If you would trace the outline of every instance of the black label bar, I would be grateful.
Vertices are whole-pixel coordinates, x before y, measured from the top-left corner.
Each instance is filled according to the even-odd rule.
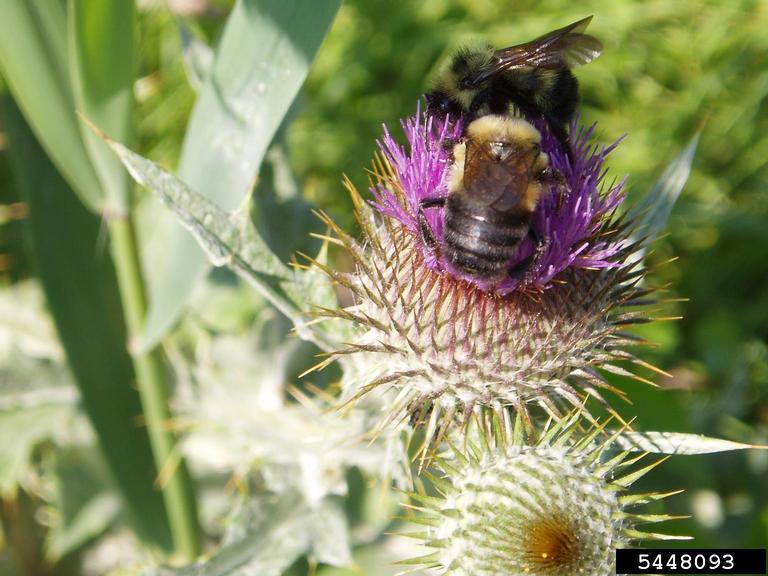
[[[616,549],[616,574],[673,574],[700,575],[711,574],[766,575],[766,549]]]

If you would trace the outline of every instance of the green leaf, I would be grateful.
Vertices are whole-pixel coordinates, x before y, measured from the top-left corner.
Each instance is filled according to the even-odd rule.
[[[63,364],[64,353],[56,335],[54,326],[45,308],[45,299],[40,286],[36,281],[31,279],[15,283],[0,290],[0,374],[24,361],[46,363],[51,368],[55,368]],[[32,382],[35,378],[17,380],[0,378],[0,395],[5,395],[12,391],[24,392],[37,387]],[[35,384],[48,384],[44,381]]]
[[[51,528],[46,536],[46,556],[55,560],[79,548],[104,532],[117,517],[120,510],[120,499],[112,488],[108,471],[104,466],[103,460],[95,450],[89,447],[69,447],[57,450],[51,457],[48,465],[53,481],[53,493],[49,503],[56,511]]]
[[[251,218],[274,253],[284,262],[288,262],[297,251],[310,255],[318,250],[318,241],[310,236],[311,232],[323,232],[321,220],[313,213],[311,205],[301,197],[299,184],[293,175],[283,139],[278,137],[271,147],[265,158],[254,195],[259,200],[253,202]]]
[[[293,270],[281,262],[268,247],[251,222],[247,203],[235,214],[228,213],[201,195],[194,192],[173,175],[150,161],[134,153],[118,143],[108,140],[109,144],[136,181],[150,190],[175,213],[182,224],[193,236],[214,266],[228,266],[259,291],[264,297],[293,322],[298,335],[327,350],[336,348],[322,333],[306,326],[308,318],[306,314],[314,300],[314,293],[321,293],[327,298],[327,291],[321,282],[328,282],[327,277],[314,270],[307,273]]]
[[[340,502],[334,498],[327,498],[312,507],[299,494],[289,491],[283,494],[264,496],[249,501],[237,517],[232,520],[222,548],[206,561],[176,570],[160,570],[147,572],[144,576],[245,576],[257,574],[261,576],[279,576],[301,555],[308,553],[321,562],[337,566],[351,563],[346,519]]]
[[[18,485],[29,471],[34,448],[42,442],[50,438],[72,418],[75,413],[74,405],[56,404],[47,404],[33,407],[20,407],[0,412],[0,437],[7,439],[0,443],[0,494],[4,497],[13,496]]]
[[[617,444],[622,448],[627,450],[663,454],[689,455],[714,453],[727,451],[749,449],[764,449],[768,447],[746,444],[694,434],[666,432],[626,432],[617,437]]]
[[[77,109],[102,130],[122,142],[131,144],[133,132],[133,87],[135,72],[134,43],[134,0],[69,0],[68,23],[68,40],[70,73]],[[131,182],[121,165],[102,140],[90,130],[81,126],[86,147],[106,195],[108,213],[128,211],[130,202]]]
[[[0,4],[0,71],[33,130],[47,153],[83,203],[91,209],[98,212],[103,208],[104,198],[98,179],[84,146],[75,114],[75,105],[68,77],[65,12],[60,1],[3,0]]]
[[[135,385],[135,377],[125,338],[125,331],[113,265],[105,246],[100,241],[101,220],[85,209],[45,155],[10,98],[4,100],[5,122],[9,135],[11,164],[21,193],[29,208],[25,232],[62,343],[81,395],[83,406],[93,425],[112,473],[142,538],[165,549],[170,549],[170,535],[164,504],[154,484],[157,475],[145,427],[140,424],[142,411]]]
[[[0,291],[0,428],[5,428],[3,437],[16,439],[0,446],[0,492],[8,494],[29,470],[31,451],[35,445],[53,436],[60,438],[67,435],[65,429],[77,411],[79,395],[64,360],[64,352],[60,345],[52,322],[44,308],[44,294],[35,280],[25,280]]]
[[[238,0],[228,21],[209,77],[200,91],[185,138],[178,175],[192,189],[230,211],[240,205],[252,186],[267,149],[306,76],[312,61],[340,6],[340,0]],[[148,349],[159,341],[176,320],[187,302],[197,281],[206,273],[208,266],[204,255],[184,231],[174,228],[168,241],[167,265],[161,267],[159,276],[151,286],[150,308],[142,344]]]
[[[214,58],[214,53],[212,48],[196,35],[182,19],[178,19],[178,26],[181,39],[183,60],[186,74],[189,83],[195,91],[200,90],[209,76],[212,66]]]
[[[629,212],[630,219],[637,218],[637,223],[634,233],[638,236],[645,239],[646,243],[652,241],[666,228],[667,222],[673,208],[689,177],[699,140],[700,135],[698,132],[689,142],[683,151],[670,163],[650,193]]]

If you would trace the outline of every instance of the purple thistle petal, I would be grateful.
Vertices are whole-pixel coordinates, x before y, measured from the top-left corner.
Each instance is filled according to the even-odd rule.
[[[607,147],[592,142],[596,125],[586,128],[572,122],[571,131],[572,163],[542,121],[533,120],[534,124],[542,134],[542,150],[549,155],[550,165],[562,173],[566,186],[563,194],[555,184],[542,194],[532,218],[532,224],[547,243],[534,268],[525,275],[525,288],[546,289],[555,277],[569,267],[604,269],[619,266],[615,258],[628,241],[624,237],[601,238],[597,235],[625,197],[623,179],[601,191],[606,174],[604,166],[605,159],[621,140]],[[452,160],[444,144],[445,139],[457,140],[461,135],[461,121],[454,122],[438,119],[417,109],[417,114],[400,122],[408,143],[407,148],[398,144],[385,125],[383,138],[378,141],[379,149],[392,168],[396,182],[380,181],[371,191],[375,199],[373,204],[382,215],[398,220],[417,238],[427,266],[463,279],[483,290],[493,290],[504,296],[521,287],[521,278],[508,278],[498,283],[484,282],[455,270],[433,250],[422,242],[417,217],[422,200],[447,196],[446,177]],[[438,243],[443,241],[442,208],[425,209],[425,217]],[[533,253],[535,246],[531,239],[525,238],[510,263],[510,269]]]

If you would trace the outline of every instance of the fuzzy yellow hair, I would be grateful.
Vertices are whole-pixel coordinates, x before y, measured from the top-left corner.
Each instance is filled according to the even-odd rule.
[[[541,143],[541,135],[537,129],[524,119],[497,115],[485,115],[471,122],[467,129],[468,137],[478,142],[507,142],[532,145]]]

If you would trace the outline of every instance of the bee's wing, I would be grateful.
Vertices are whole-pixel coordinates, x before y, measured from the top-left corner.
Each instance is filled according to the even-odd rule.
[[[568,26],[548,33],[530,42],[494,51],[491,62],[464,80],[471,87],[477,86],[492,77],[502,72],[517,68],[571,68],[588,63],[598,57],[602,51],[602,44],[598,39],[583,33],[592,19],[592,15]]]
[[[499,163],[486,154],[482,149],[477,149],[475,158],[468,157],[465,167],[463,180],[465,191],[473,200],[492,207],[496,210],[502,212],[508,211],[520,203],[530,181],[530,173],[531,163],[529,154],[522,154],[512,155],[505,163]]]
[[[510,48],[497,51],[493,54],[499,59],[499,64],[504,70],[522,67],[571,68],[588,63],[598,57],[602,51],[602,43],[595,37],[580,33],[568,33],[542,49],[534,45],[529,49]]]

